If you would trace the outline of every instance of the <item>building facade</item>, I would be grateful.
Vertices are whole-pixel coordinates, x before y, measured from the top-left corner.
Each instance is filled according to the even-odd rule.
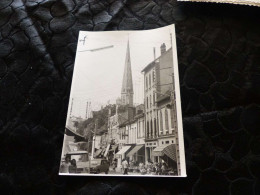
[[[161,46],[161,55],[143,69],[145,85],[144,87],[145,107],[145,151],[146,161],[159,162],[162,160],[157,156],[152,152],[163,143],[171,143],[175,141],[171,138],[167,138],[163,141],[160,139],[159,141],[160,134],[169,136],[169,134],[173,132],[172,126],[170,120],[167,119],[171,116],[168,110],[162,107],[158,107],[157,100],[166,95],[171,93],[173,89],[173,61],[172,48],[166,50],[166,45],[163,43]],[[163,119],[159,119],[162,117],[167,121],[163,123]],[[162,124],[164,128],[159,129]]]
[[[156,76],[156,69],[158,66],[158,61],[155,60],[147,66],[143,71],[144,75],[144,84],[145,82],[144,91],[144,95],[145,101],[144,99],[145,107],[145,157],[146,161],[156,161],[156,159],[152,156],[152,152],[154,148],[158,146],[157,139],[157,134],[158,130],[157,123],[158,119],[157,114],[157,106],[155,103],[156,98],[157,94],[155,93],[157,90],[157,82],[158,78]]]

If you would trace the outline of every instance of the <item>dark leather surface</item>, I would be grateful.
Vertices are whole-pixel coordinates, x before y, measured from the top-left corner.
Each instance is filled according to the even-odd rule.
[[[260,8],[222,4],[186,3],[178,3],[174,0],[100,0],[41,0],[0,0],[0,7],[0,177],[1,195],[4,191],[16,194],[26,193],[31,194],[260,194],[260,163],[260,40]],[[155,178],[115,178],[58,176],[58,171],[68,102],[78,33],[79,30],[106,30],[149,29],[163,26],[176,23],[178,53],[187,167],[188,178],[159,179]]]

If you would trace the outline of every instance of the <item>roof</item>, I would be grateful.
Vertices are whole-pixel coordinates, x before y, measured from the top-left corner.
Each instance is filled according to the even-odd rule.
[[[145,72],[146,71],[154,65],[155,65],[155,61],[156,62],[160,59],[162,55],[161,56],[160,56],[155,59],[144,68],[141,72]],[[169,52],[172,48],[171,46],[167,51],[164,52],[166,53],[162,54],[164,55]]]
[[[141,72],[145,72],[149,69],[156,65],[155,63],[157,59],[158,61],[158,58],[156,59],[147,65]]]

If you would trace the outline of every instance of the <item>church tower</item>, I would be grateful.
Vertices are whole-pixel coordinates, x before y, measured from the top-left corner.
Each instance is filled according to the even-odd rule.
[[[133,97],[134,93],[133,89],[132,74],[131,65],[130,52],[129,41],[128,39],[127,47],[125,63],[123,79],[122,87],[121,92],[121,101],[122,105],[126,105],[133,106]]]

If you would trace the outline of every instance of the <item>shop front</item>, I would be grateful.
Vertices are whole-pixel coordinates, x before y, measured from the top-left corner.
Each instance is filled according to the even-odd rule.
[[[127,158],[128,156],[131,162],[132,161],[138,164],[141,163],[145,163],[145,154],[144,145],[137,145],[127,154]]]
[[[124,146],[117,152],[115,156],[116,156],[117,160],[117,170],[119,171],[121,170],[122,160],[126,158],[126,154],[131,148],[131,146],[127,145],[129,146]]]
[[[145,160],[147,165],[147,162],[158,162],[158,157],[153,155],[153,151],[157,146],[158,148],[158,142],[156,141],[146,141],[145,146]]]
[[[168,171],[172,171],[176,172],[177,170],[177,166],[176,149],[175,144],[169,144],[171,145],[160,146],[156,147],[153,151],[153,156],[159,157],[158,158],[160,163],[165,163],[167,167]]]

